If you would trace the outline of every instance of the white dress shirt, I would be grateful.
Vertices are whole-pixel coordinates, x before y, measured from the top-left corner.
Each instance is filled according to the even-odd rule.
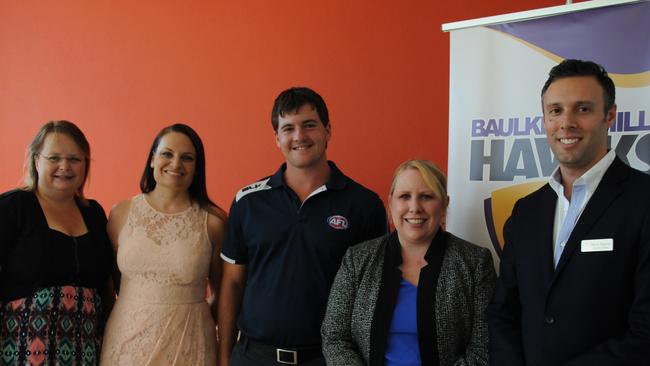
[[[615,150],[610,150],[606,155],[573,183],[574,186],[579,185],[586,185],[586,193],[584,198],[580,204],[579,213],[576,219],[578,221],[583,211],[599,184],[607,170],[615,159],[616,155]],[[553,230],[553,251],[555,256],[556,241],[558,240],[558,234],[565,218],[571,202],[565,197],[560,168],[559,165],[551,175],[549,182],[550,186],[556,193],[558,197],[556,205]],[[564,249],[566,242],[559,244]]]

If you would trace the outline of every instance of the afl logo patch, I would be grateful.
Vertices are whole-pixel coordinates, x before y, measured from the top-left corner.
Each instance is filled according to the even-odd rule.
[[[329,226],[335,229],[339,230],[343,230],[348,229],[349,225],[348,220],[344,216],[338,215],[334,215],[327,218],[327,222]]]

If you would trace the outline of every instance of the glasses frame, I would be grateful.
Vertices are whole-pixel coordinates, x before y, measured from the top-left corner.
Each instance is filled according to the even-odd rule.
[[[82,163],[85,163],[86,159],[84,158],[72,155],[73,156],[64,156],[56,154],[51,155],[37,154],[36,153],[36,157],[45,159],[46,162],[52,165],[58,165],[66,161],[71,165],[76,166]]]

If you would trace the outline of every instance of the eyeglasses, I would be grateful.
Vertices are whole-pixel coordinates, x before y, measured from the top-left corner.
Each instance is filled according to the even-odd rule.
[[[71,165],[78,165],[82,163],[83,159],[77,156],[71,155],[73,156],[68,156],[66,157],[58,155],[36,155],[45,159],[49,164],[53,165],[57,165],[61,163],[65,160]]]

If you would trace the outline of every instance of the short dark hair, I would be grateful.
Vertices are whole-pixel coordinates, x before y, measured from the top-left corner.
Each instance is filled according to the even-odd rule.
[[[210,212],[214,212],[216,208],[217,215],[221,217],[225,216],[224,211],[209,198],[206,185],[205,155],[203,143],[199,136],[192,128],[185,124],[177,123],[162,129],[156,136],[149,151],[144,170],[140,182],[140,188],[142,193],[148,193],[154,190],[156,183],[151,165],[151,162],[156,151],[163,136],[172,132],[180,133],[188,137],[196,150],[196,155],[195,174],[188,190],[191,200],[198,203],[200,207]]]
[[[607,71],[600,65],[594,62],[572,59],[566,59],[559,64],[553,67],[549,72],[549,76],[542,89],[541,94],[542,99],[549,86],[556,80],[568,77],[585,76],[593,76],[604,90],[603,96],[604,100],[605,115],[615,104],[615,94],[616,92],[614,83],[608,75]]]
[[[326,128],[329,123],[328,109],[322,97],[312,89],[305,87],[292,87],[280,93],[275,100],[273,105],[271,118],[273,130],[277,132],[279,117],[283,116],[287,113],[294,113],[301,107],[306,104],[309,104],[315,108],[321,121]]]
[[[38,173],[36,169],[36,157],[41,151],[46,137],[51,133],[56,133],[63,134],[71,138],[83,153],[84,155],[85,173],[81,184],[75,195],[85,203],[85,198],[83,192],[90,170],[91,155],[89,143],[82,131],[72,122],[65,120],[54,120],[46,123],[41,127],[27,149],[27,154],[25,164],[26,168],[25,179],[25,190],[37,191],[38,181]]]

